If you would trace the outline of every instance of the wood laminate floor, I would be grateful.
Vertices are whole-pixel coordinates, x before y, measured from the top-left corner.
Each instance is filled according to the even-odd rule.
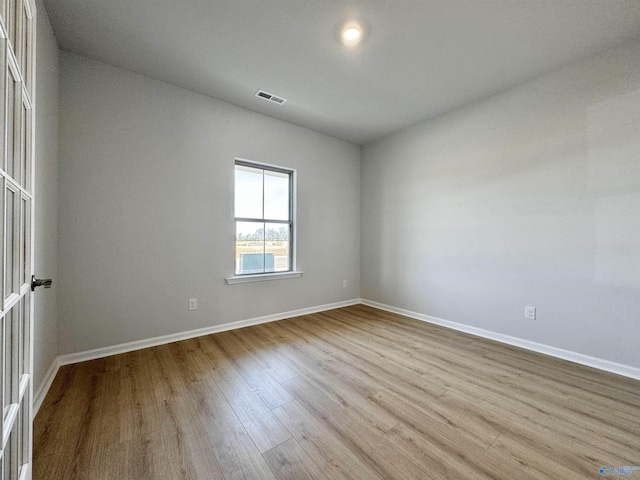
[[[359,305],[193,339],[73,365],[61,368],[36,418],[34,428],[34,480],[152,479],[359,480],[402,479],[598,479],[600,466],[640,466],[640,382]]]

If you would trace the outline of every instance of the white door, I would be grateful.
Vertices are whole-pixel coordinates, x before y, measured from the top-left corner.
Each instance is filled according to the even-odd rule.
[[[31,0],[0,0],[0,62],[3,78],[0,82],[2,149],[0,176],[3,193],[0,197],[0,209],[3,213],[2,231],[1,292],[1,340],[0,344],[2,399],[2,446],[1,455],[2,480],[31,478],[32,412],[32,362],[33,301],[31,289],[33,230],[33,133],[34,119],[33,115],[35,54],[35,10]]]

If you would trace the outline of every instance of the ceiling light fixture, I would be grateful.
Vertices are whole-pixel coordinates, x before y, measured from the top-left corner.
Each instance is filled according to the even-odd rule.
[[[354,22],[350,22],[345,25],[341,31],[341,35],[342,43],[347,46],[354,46],[361,42],[362,36],[362,28],[358,24]]]

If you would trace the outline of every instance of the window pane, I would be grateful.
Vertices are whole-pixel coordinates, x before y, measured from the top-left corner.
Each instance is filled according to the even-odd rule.
[[[8,407],[12,402],[12,398],[13,394],[12,390],[13,384],[13,361],[14,357],[13,342],[13,319],[15,308],[6,314],[2,321],[3,325],[3,351],[4,361],[3,402],[4,409],[3,418],[6,417]]]
[[[26,64],[27,54],[26,56],[27,38],[28,33],[27,26],[27,21],[28,21],[25,9],[23,5],[20,11],[19,19],[20,29],[21,35],[19,41],[20,45],[19,46],[20,58],[19,60],[21,71],[23,78],[26,72]]]
[[[20,349],[20,375],[29,373],[30,351],[30,295],[31,291],[27,291],[21,302],[22,311],[20,313],[20,324],[18,335],[19,333]]]
[[[0,15],[5,25],[7,25],[6,8],[6,0],[0,0]]]
[[[16,421],[10,434],[9,441],[5,449],[4,455],[5,461],[9,463],[4,466],[8,466],[9,474],[9,478],[12,480],[18,479],[18,475],[19,471],[18,467],[17,442],[17,429],[18,425]]]
[[[6,251],[5,274],[5,298],[14,293],[14,239],[15,225],[14,210],[16,193],[10,189],[6,189],[6,202],[5,209],[6,221],[5,225],[6,237],[5,247]]]
[[[21,167],[20,178],[21,186],[26,189],[28,181],[27,177],[29,169],[27,164],[28,158],[27,152],[28,150],[28,137],[27,133],[29,116],[29,112],[23,102],[22,104],[20,132],[20,163]]]
[[[24,433],[24,418],[27,413],[25,402],[27,396],[25,395],[21,404],[16,424],[17,444],[17,465],[19,470],[24,463],[24,444],[26,440]]]
[[[21,467],[30,460],[29,448],[29,441],[31,430],[30,416],[27,409],[30,401],[30,395],[28,389],[23,399],[20,411],[22,415],[22,422],[19,426],[22,432],[21,438],[22,436],[23,442],[18,442],[18,448],[20,448],[21,458],[18,464]]]
[[[8,0],[7,5],[7,21],[6,26],[15,54],[16,46],[16,0]]]
[[[14,176],[14,150],[15,146],[14,131],[15,95],[15,84],[12,73],[8,73],[7,82],[7,138],[6,136],[7,145],[6,171],[10,176]]]
[[[236,222],[236,246],[235,250],[236,268],[236,274],[242,274],[263,273],[265,269],[264,240],[264,223],[258,222]],[[273,263],[273,254],[267,261],[267,267]]]
[[[235,165],[235,217],[263,219],[263,170],[239,165]]]
[[[281,272],[290,270],[290,249],[289,251],[290,228],[288,224],[271,224],[267,223],[265,226],[265,264],[265,272]]]
[[[20,263],[20,286],[29,281],[28,273],[29,271],[29,233],[31,230],[31,219],[29,215],[29,202],[26,198],[22,198],[22,229],[21,233],[22,241],[22,249],[21,256],[22,260]]]
[[[24,80],[26,85],[29,92],[32,93],[32,85],[31,72],[32,68],[31,63],[32,57],[31,53],[32,45],[32,36],[33,20],[27,19],[26,22],[25,57],[25,67],[23,73]]]
[[[16,317],[20,317],[15,319],[16,327],[16,333],[18,337],[18,349],[19,349],[17,357],[18,357],[18,378],[20,379],[22,374],[27,373],[25,372],[24,353],[25,348],[24,342],[25,328],[24,330],[25,310],[25,302],[26,298],[24,296],[20,301],[15,313]]]
[[[289,220],[290,209],[289,208],[289,192],[290,194],[289,184],[290,174],[264,170],[264,218],[272,220]]]

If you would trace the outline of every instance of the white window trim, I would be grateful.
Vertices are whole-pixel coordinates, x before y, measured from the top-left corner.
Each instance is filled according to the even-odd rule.
[[[292,177],[292,232],[292,240],[290,248],[292,252],[291,261],[291,270],[284,272],[277,272],[263,273],[248,275],[235,275],[224,278],[227,285],[265,281],[278,280],[293,278],[298,278],[303,276],[303,272],[296,269],[297,259],[297,169],[286,167],[260,162],[239,157],[235,157],[234,162],[234,167],[237,161],[250,163],[259,167],[290,170]],[[235,223],[235,213],[233,210],[232,213]],[[235,202],[233,207],[235,210]]]
[[[225,280],[228,285],[247,283],[257,282],[264,281],[279,280],[302,277],[304,272],[300,271],[288,271],[290,272],[274,273],[267,273],[252,275],[246,275],[227,277]]]

